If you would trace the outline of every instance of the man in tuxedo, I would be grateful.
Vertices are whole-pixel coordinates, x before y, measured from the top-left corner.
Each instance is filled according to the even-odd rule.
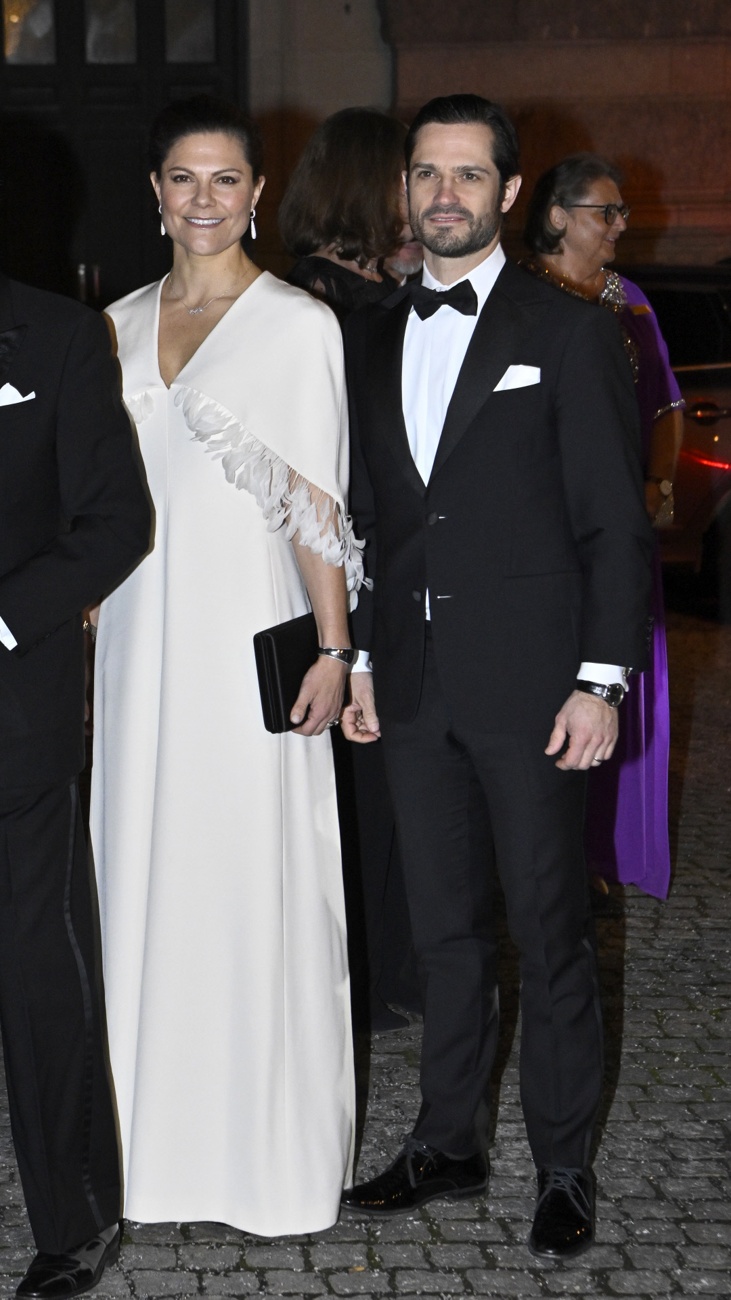
[[[19,1296],[73,1297],[95,1285],[119,1249],[120,1176],[115,1117],[106,1057],[105,1023],[98,950],[98,920],[79,808],[77,777],[84,763],[84,637],[81,611],[120,581],[149,546],[151,512],[135,456],[130,425],[121,404],[107,330],[98,315],[72,301],[0,277],[0,823],[0,1015],[12,1133],[30,1222],[39,1252],[17,1290]]]
[[[488,1083],[497,1041],[497,957],[491,903],[494,876],[499,878],[521,963],[521,1097],[539,1188],[529,1246],[536,1255],[565,1258],[588,1248],[594,1236],[590,1149],[602,1078],[602,1028],[582,833],[586,773],[612,755],[627,671],[644,667],[651,536],[644,509],[636,400],[619,330],[611,313],[558,290],[506,261],[500,242],[500,223],[520,189],[517,137],[502,108],[473,95],[431,100],[413,121],[406,144],[410,224],[426,250],[423,282],[355,315],[345,330],[353,428],[352,509],[374,579],[373,597],[363,592],[355,629],[357,645],[372,650],[373,675],[355,673],[342,727],[352,740],[367,743],[381,735],[401,846],[424,1004],[420,1113],[407,1144],[386,1173],[343,1193],[344,1209],[382,1215],[407,1211],[435,1197],[476,1195],[488,1184],[485,1149]]]

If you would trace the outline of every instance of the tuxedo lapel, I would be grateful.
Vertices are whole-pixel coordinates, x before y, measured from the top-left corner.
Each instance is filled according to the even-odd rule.
[[[0,277],[0,386],[5,383],[14,357],[21,345],[27,328],[25,324],[18,325],[14,324],[13,304],[10,289],[10,284],[6,277]]]
[[[459,442],[463,435],[510,365],[520,361],[520,345],[536,324],[536,312],[542,312],[542,305],[533,303],[521,291],[525,277],[507,262],[480,314],[461,369],[447,412],[431,475],[437,473]],[[516,273],[518,293],[514,293]]]
[[[373,408],[376,414],[375,426],[410,485],[423,497],[425,485],[416,467],[409,444],[403,413],[402,386],[402,364],[405,329],[411,305],[410,293],[402,291],[387,301],[388,310],[377,314],[372,347],[373,364],[369,379],[374,385]]]

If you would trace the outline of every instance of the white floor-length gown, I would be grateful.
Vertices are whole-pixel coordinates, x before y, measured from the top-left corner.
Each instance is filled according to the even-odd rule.
[[[102,606],[97,644],[92,839],[100,894],[110,1046],[123,1145],[126,1216],[139,1222],[217,1220],[265,1236],[315,1231],[333,1224],[352,1160],[354,1094],[345,929],[339,841],[330,737],[272,736],[263,727],[252,644],[254,632],[307,611],[308,601],[290,537],[295,528],[328,563],[345,563],[351,587],[363,571],[343,502],[347,457],[342,351],[338,322],[322,304],[264,273],[238,298],[168,389],[160,377],[157,355],[160,285],[150,285],[112,306],[126,400],[137,427],[156,515],[153,550]],[[338,508],[325,534],[311,501],[329,496]]]

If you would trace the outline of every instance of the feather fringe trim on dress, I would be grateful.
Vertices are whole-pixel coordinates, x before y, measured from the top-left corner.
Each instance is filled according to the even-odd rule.
[[[227,409],[204,394],[191,389],[180,388],[175,399],[195,440],[203,444],[206,451],[221,461],[227,481],[252,494],[261,509],[269,532],[284,528],[286,537],[291,541],[297,534],[300,543],[322,557],[325,564],[344,565],[351,610],[357,605],[357,590],[364,584],[370,588],[372,582],[364,577],[362,550],[365,543],[355,538],[352,520],[329,495],[317,489],[246,429]],[[149,394],[142,394],[128,401],[129,410],[140,405]]]

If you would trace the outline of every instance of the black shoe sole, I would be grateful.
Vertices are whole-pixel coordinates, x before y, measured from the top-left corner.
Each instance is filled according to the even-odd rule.
[[[583,1240],[580,1244],[562,1251],[541,1251],[534,1247],[529,1240],[528,1245],[528,1249],[532,1256],[546,1260],[558,1261],[569,1260],[577,1258],[592,1248],[595,1243],[593,1235],[591,1238]]]
[[[362,1216],[384,1218],[390,1218],[400,1215],[407,1215],[417,1210],[423,1205],[439,1199],[452,1200],[459,1200],[472,1198],[484,1194],[487,1190],[487,1180],[483,1183],[472,1187],[441,1191],[437,1191],[419,1198],[414,1204],[407,1206],[400,1206],[386,1209],[364,1206],[357,1207],[341,1203],[341,1211],[352,1216]]]

